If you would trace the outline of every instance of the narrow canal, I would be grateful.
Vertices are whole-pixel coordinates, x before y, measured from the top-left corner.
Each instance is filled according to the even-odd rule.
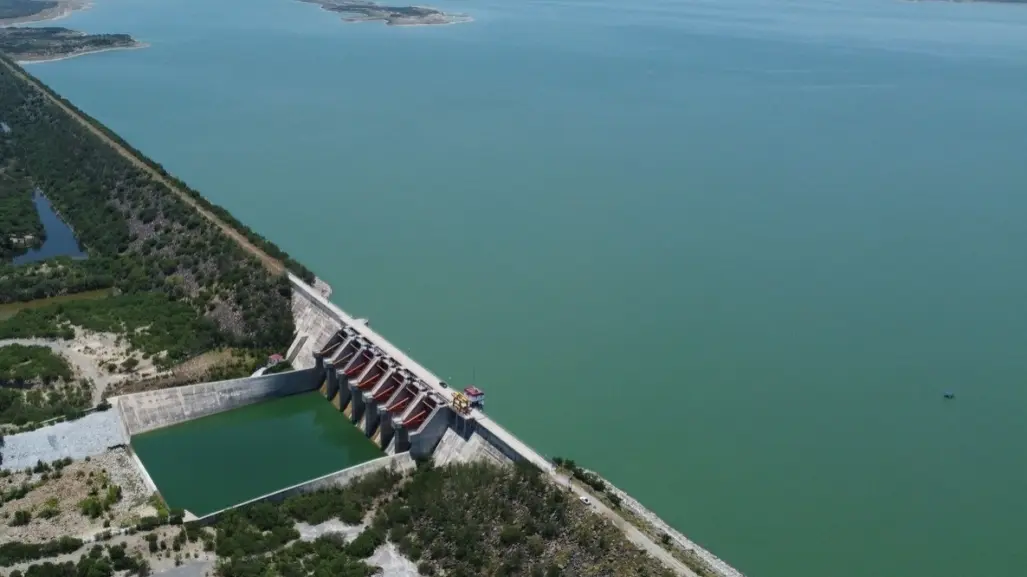
[[[37,190],[33,196],[33,200],[38,214],[46,232],[46,239],[40,247],[29,249],[26,253],[14,258],[12,263],[17,265],[41,261],[60,256],[67,256],[78,259],[88,257],[82,250],[72,230],[55,211],[49,200]]]
[[[260,403],[134,436],[131,443],[169,507],[179,507],[201,516],[255,497],[382,456],[382,452],[326,400],[317,391]]]

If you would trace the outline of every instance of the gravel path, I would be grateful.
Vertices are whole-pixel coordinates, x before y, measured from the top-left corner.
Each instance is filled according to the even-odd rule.
[[[375,550],[374,554],[366,560],[368,564],[379,567],[383,570],[382,577],[420,577],[415,564],[401,555],[394,545],[390,543],[386,543]],[[312,541],[322,536],[333,534],[341,535],[347,543],[352,541],[365,529],[366,525],[348,525],[338,520],[330,520],[317,525],[310,525],[306,523],[298,523],[294,526],[299,531],[301,541]]]
[[[304,541],[313,541],[322,536],[332,534],[338,534],[342,536],[346,542],[350,542],[356,538],[364,529],[364,525],[348,525],[338,520],[330,520],[317,525],[312,525],[305,523],[297,523],[295,527],[300,534],[300,539]]]
[[[124,436],[122,423],[118,410],[112,409],[90,414],[75,421],[58,423],[35,430],[4,437],[4,445],[0,450],[2,461],[0,468],[11,470],[18,470],[35,465],[39,460],[50,462],[67,457],[78,460],[104,453],[111,447],[128,443],[128,439]]]
[[[368,564],[380,567],[383,569],[382,577],[420,577],[415,564],[401,555],[393,543],[387,543],[378,548],[371,557],[367,559]]]
[[[154,574],[159,577],[202,577],[214,574],[215,562],[211,561],[195,561],[186,563],[177,567],[173,567],[161,572]]]

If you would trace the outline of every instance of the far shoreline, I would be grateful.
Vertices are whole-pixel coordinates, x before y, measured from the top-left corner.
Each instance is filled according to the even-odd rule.
[[[0,20],[0,28],[4,28],[18,25],[59,20],[67,17],[76,11],[89,9],[93,6],[91,2],[84,0],[58,0],[58,5],[51,8],[44,9],[34,14],[12,18]]]
[[[470,23],[475,19],[468,14],[460,13],[448,13],[433,7],[417,5],[404,6],[406,8],[416,8],[433,11],[447,21],[405,21],[397,22],[386,16],[370,16],[359,11],[360,6],[355,6],[353,12],[332,9],[333,3],[319,0],[294,0],[295,2],[316,5],[323,11],[339,15],[344,23],[348,24],[382,22],[385,26],[396,27],[416,27],[443,26]],[[369,0],[368,5],[384,9],[389,7]],[[338,3],[337,8],[343,5]],[[354,14],[347,17],[346,14]]]
[[[135,45],[110,47],[94,50],[86,50],[68,54],[52,57],[48,57],[21,59],[16,59],[15,62],[19,65],[27,65],[40,64],[70,59],[82,56],[97,54],[110,51],[133,50],[146,48],[150,47],[150,43],[138,42]]]

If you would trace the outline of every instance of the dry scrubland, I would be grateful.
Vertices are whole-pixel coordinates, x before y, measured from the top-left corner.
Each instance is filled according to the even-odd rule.
[[[40,543],[64,536],[89,537],[101,532],[106,526],[116,528],[137,522],[140,517],[154,513],[153,507],[148,504],[150,497],[137,470],[125,449],[115,449],[89,459],[34,472],[21,471],[10,473],[0,480],[0,492],[9,496],[11,492],[25,486],[31,489],[22,497],[4,501],[0,508],[0,520],[3,524],[0,541],[21,541],[31,543]],[[83,504],[92,497],[102,501],[107,498],[109,492],[118,493],[107,506],[84,513]],[[12,524],[18,511],[28,512],[32,518],[25,524]]]

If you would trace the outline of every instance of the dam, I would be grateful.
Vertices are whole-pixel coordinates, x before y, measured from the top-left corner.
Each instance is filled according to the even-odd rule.
[[[144,477],[171,507],[185,509],[195,519],[345,469],[391,456],[404,467],[416,460],[433,458],[438,463],[484,459],[499,463],[527,460],[548,471],[553,465],[490,421],[478,408],[462,405],[449,386],[371,330],[366,321],[354,319],[326,299],[323,293],[293,276],[293,310],[297,333],[286,355],[294,371],[129,394],[112,398],[125,437],[139,461]]]
[[[331,289],[318,280],[312,287],[290,273],[295,337],[285,356],[294,370],[279,373],[122,395],[110,399],[124,441],[133,448],[139,470],[151,490],[161,493],[170,507],[187,509],[187,518],[211,524],[225,511],[253,501],[279,501],[287,496],[350,483],[355,478],[386,467],[398,471],[411,471],[418,461],[432,459],[438,466],[454,462],[489,461],[497,463],[524,462],[533,464],[559,484],[568,484],[551,462],[487,416],[483,410],[373,330],[366,320],[352,317],[327,299]],[[659,519],[628,495],[619,492],[624,508],[659,531],[664,543],[701,561],[708,576],[741,577],[739,572]],[[620,525],[630,540],[685,575],[697,575],[622,519]]]

